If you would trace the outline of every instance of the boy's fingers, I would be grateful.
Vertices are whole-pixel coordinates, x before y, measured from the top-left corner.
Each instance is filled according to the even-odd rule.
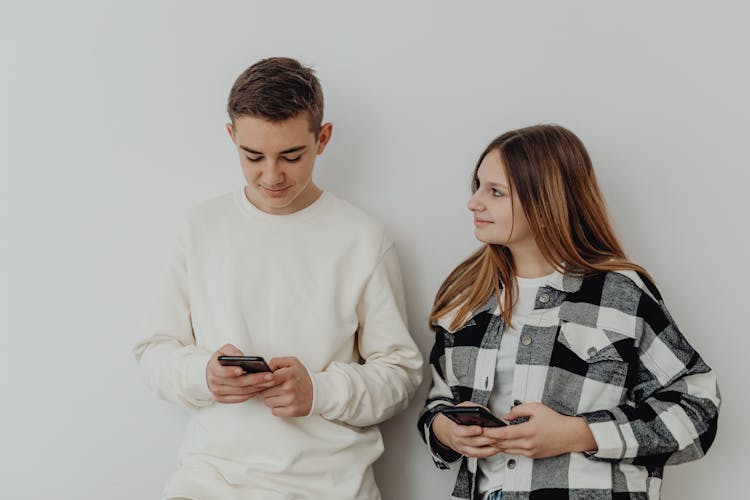
[[[250,396],[246,395],[242,396],[238,395],[229,395],[227,396],[221,396],[215,398],[217,402],[224,403],[238,403],[245,402],[255,396],[250,394]]]
[[[242,375],[244,373],[242,369],[238,367],[230,366],[223,366],[217,363],[218,364],[214,365],[211,371],[216,377],[228,379],[229,378],[235,378]]]
[[[276,387],[272,387],[272,388],[261,390],[260,393],[263,398],[270,398],[275,397],[284,393],[280,388]]]
[[[217,352],[218,355],[233,356],[244,356],[243,352],[233,345],[231,344],[224,344]]]
[[[262,391],[257,389],[245,387],[241,387],[230,385],[214,385],[214,392],[223,396],[226,395],[252,395],[260,393]]]
[[[273,358],[267,363],[273,372],[281,368],[292,367],[300,364],[299,360],[295,357],[278,357],[277,358]]]
[[[251,373],[244,375],[240,378],[241,385],[251,385],[261,387],[272,387],[278,383],[273,376],[273,373],[270,381],[267,377],[268,373],[263,372],[261,373]]]

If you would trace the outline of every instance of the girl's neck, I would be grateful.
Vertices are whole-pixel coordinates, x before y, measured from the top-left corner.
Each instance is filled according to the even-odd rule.
[[[555,269],[544,257],[538,248],[534,243],[533,248],[511,249],[514,262],[515,272],[518,277],[525,278],[536,278],[546,276],[553,273]]]

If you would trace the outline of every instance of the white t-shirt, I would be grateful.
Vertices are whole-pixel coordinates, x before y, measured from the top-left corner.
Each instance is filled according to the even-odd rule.
[[[536,278],[518,278],[519,292],[518,300],[513,309],[512,320],[513,328],[507,328],[503,331],[497,357],[495,380],[489,402],[489,408],[493,414],[501,418],[513,408],[513,400],[512,396],[518,346],[521,332],[529,314],[534,308],[536,297],[538,290],[552,275]],[[478,461],[478,492],[483,495],[489,492],[502,488],[504,472],[508,456],[503,453],[498,454]]]

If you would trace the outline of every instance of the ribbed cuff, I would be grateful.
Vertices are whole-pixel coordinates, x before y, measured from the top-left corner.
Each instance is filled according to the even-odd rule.
[[[331,372],[320,372],[314,374],[311,378],[313,381],[313,404],[310,414],[319,414],[325,418],[330,419],[336,419],[343,413],[344,403],[349,400],[349,391],[345,380],[340,376]]]
[[[210,353],[196,352],[191,355],[189,360],[186,365],[184,375],[186,392],[197,400],[204,401],[209,401],[213,400],[213,396],[209,389],[206,377],[206,367],[211,358],[212,354]]]

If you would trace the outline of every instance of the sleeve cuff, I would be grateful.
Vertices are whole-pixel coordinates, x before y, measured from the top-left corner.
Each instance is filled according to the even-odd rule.
[[[313,383],[313,402],[310,414],[318,414],[330,420],[338,418],[343,411],[343,405],[340,401],[348,401],[349,397],[349,391],[345,380],[329,371],[312,374],[311,379]]]
[[[185,383],[186,391],[197,400],[202,401],[213,401],[213,396],[209,389],[206,377],[206,367],[212,355],[211,353],[201,353],[199,352],[192,355],[186,366],[185,373]]]
[[[624,440],[619,428],[619,425],[610,412],[604,410],[577,415],[585,419],[594,438],[598,448],[596,452],[586,453],[586,456],[606,460],[618,460],[623,457],[624,449]]]
[[[315,414],[315,406],[317,397],[318,389],[316,385],[315,374],[309,370],[309,368],[303,364],[303,366],[307,372],[307,373],[312,385],[312,400],[310,410],[306,416],[309,416]]]
[[[462,456],[461,454],[440,444],[432,429],[432,423],[439,413],[439,411],[433,414],[431,418],[425,422],[425,436],[428,436],[427,443],[429,451],[436,466],[441,469],[447,469],[451,463],[454,463],[459,460]]]

